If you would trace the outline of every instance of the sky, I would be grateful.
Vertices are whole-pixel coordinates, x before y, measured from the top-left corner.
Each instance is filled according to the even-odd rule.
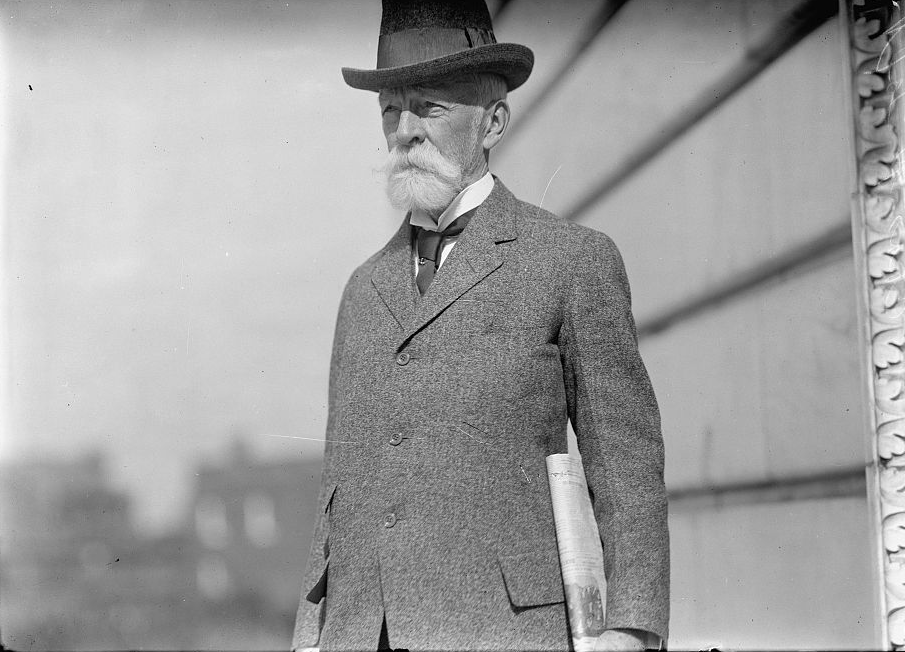
[[[135,495],[137,526],[153,532],[175,524],[198,461],[216,459],[239,437],[262,457],[319,456],[321,443],[292,437],[323,438],[329,348],[340,291],[351,270],[390,237],[400,219],[387,205],[379,172],[385,153],[375,95],[346,87],[340,74],[340,66],[372,67],[381,5],[374,2],[109,2],[6,2],[2,6],[4,187],[2,223],[5,325],[2,460],[74,456],[96,448],[106,454],[111,481]]]

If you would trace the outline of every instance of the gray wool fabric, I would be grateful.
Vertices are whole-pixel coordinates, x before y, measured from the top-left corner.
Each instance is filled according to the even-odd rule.
[[[387,245],[352,274],[341,300],[333,348],[324,467],[316,529],[307,566],[292,646],[319,646],[323,651],[376,649],[384,613],[392,647],[419,650],[568,650],[570,642],[545,463],[546,455],[565,452],[567,418],[576,432],[603,544],[607,580],[607,627],[644,629],[667,639],[669,600],[669,548],[659,412],[648,376],[638,353],[627,279],[619,252],[607,236],[518,200],[497,180],[422,299],[415,288],[410,228],[406,221]]]

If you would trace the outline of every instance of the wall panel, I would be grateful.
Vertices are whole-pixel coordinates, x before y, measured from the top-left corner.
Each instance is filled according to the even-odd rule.
[[[700,0],[657,2],[653,0],[631,0],[615,17],[563,80],[557,92],[529,124],[517,128],[498,152],[498,164],[519,166],[523,161],[544,159],[547,165],[520,176],[518,188],[528,201],[538,201],[553,169],[563,166],[547,196],[548,204],[558,210],[565,208],[600,173],[618,168],[620,157],[634,150],[640,141],[657,130],[658,123],[674,115],[740,61],[747,47],[762,38],[788,11],[790,3],[749,1],[717,4]],[[563,43],[545,37],[545,23],[560,24],[558,19],[537,20],[529,7],[541,0],[523,0],[513,4],[499,32],[504,40],[525,36],[524,42],[536,50],[540,76],[511,94],[515,125],[520,120],[519,109],[540,91],[549,58],[560,59],[575,37],[565,38]]]
[[[877,649],[874,633],[874,593],[869,554],[866,498],[852,498],[751,505],[716,510],[685,512],[675,505],[670,518],[672,553],[672,611],[670,649],[838,649]]]
[[[641,321],[733,279],[733,275],[750,269],[848,220],[847,163],[848,143],[840,74],[841,57],[836,22],[830,21],[668,149],[587,214],[584,222],[611,235],[621,248],[634,286],[636,314]],[[687,77],[683,88],[675,88],[657,60],[638,59],[639,71],[659,70],[659,76],[646,81],[675,104],[657,108],[655,117],[640,97],[630,79],[631,66],[615,56],[593,51],[599,85],[589,69],[577,70],[564,89],[508,146],[494,166],[505,182],[523,197],[560,212],[583,196],[619,162],[620,157],[657,129],[657,124],[677,113],[702,85],[696,76]],[[718,35],[702,31],[698,35],[714,49],[710,57],[727,48]],[[605,37],[629,30],[617,19]],[[614,88],[625,96],[614,105]],[[544,196],[547,181],[562,166]],[[611,78],[621,66],[625,79]],[[653,55],[641,50],[639,57]]]
[[[642,342],[642,353],[657,392],[667,447],[667,482],[672,489],[750,482],[836,471],[863,466],[866,454],[861,433],[863,415],[860,397],[852,260],[845,255],[831,263],[738,298]]]
[[[667,450],[666,482],[676,498],[671,507],[673,570],[672,649],[875,648],[876,607],[866,498],[859,495],[858,471],[865,463],[854,279],[850,248],[837,238],[828,250],[815,249],[802,264],[643,338],[640,346],[658,395]],[[850,139],[838,18],[824,23],[580,217],[583,222],[612,236],[622,251],[631,280],[636,319],[642,328],[656,317],[731,284],[848,225]],[[581,32],[575,16],[593,9],[580,2],[544,21],[540,0],[513,0],[498,29],[505,39],[529,43],[538,55],[538,76],[510,97],[515,117],[509,138],[492,157],[492,168],[518,196],[562,214],[584,197],[734,69],[754,45],[765,42],[798,3],[748,1],[725,3],[631,1],[620,11],[530,120],[519,120]],[[844,490],[817,479],[800,492],[799,480],[835,474],[849,479]],[[746,483],[771,485],[772,489],[733,490]]]

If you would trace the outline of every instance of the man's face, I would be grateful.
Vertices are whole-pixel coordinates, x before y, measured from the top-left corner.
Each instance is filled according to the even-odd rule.
[[[468,103],[468,89],[452,85],[433,87],[406,87],[380,91],[380,102],[384,132],[390,153],[386,168],[388,180],[388,194],[394,206],[404,210],[421,209],[436,217],[462,189],[480,177],[486,169],[483,141],[485,118],[485,108]]]

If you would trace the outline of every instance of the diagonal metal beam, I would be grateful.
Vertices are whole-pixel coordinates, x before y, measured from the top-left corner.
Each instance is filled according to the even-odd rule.
[[[605,177],[585,196],[564,212],[563,217],[569,220],[578,220],[596,203],[654,159],[689,130],[740,90],[813,31],[837,14],[838,6],[834,0],[809,0],[791,12],[765,40],[749,48],[740,62],[713,84],[704,90],[687,110],[669,121],[637,149],[624,158],[613,173]]]
[[[709,290],[639,324],[637,330],[639,339],[654,335],[667,329],[677,323],[698,315],[723,303],[728,300],[737,298],[752,290],[779,280],[789,273],[802,271],[843,255],[852,255],[852,235],[850,222],[845,221],[806,243],[796,247],[750,270],[732,275],[732,280]]]
[[[587,50],[622,6],[626,4],[628,0],[604,0],[597,11],[586,23],[584,28],[573,45],[572,50],[540,93],[530,104],[519,112],[519,116],[509,127],[508,139],[512,139],[514,133],[518,132],[537,112],[539,107],[543,105],[564,80],[568,78],[570,69],[580,60]],[[497,13],[502,12],[502,7]]]
[[[669,491],[669,514],[696,512],[740,506],[807,500],[824,500],[838,498],[863,498],[866,488],[865,468],[861,466],[822,472],[811,475],[755,481],[743,481],[725,485],[675,489]]]
[[[499,0],[495,8],[492,13],[492,20],[495,24],[500,18],[500,17],[509,6],[511,6],[512,0]]]

